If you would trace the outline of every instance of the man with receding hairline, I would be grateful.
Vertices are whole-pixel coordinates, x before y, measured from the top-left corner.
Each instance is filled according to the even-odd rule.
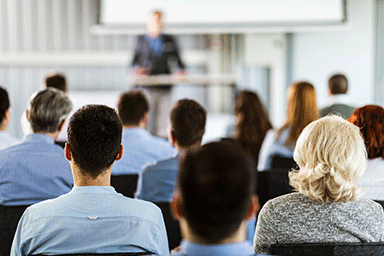
[[[115,110],[104,105],[89,105],[80,109],[71,117],[68,129],[68,142],[65,147],[65,157],[70,163],[74,181],[74,188],[68,193],[55,199],[45,201],[27,208],[20,221],[14,239],[11,252],[11,256],[38,254],[54,255],[61,254],[94,253],[141,253],[165,255],[169,253],[166,232],[161,210],[152,203],[129,198],[117,193],[110,185],[112,164],[123,156],[123,148],[121,144],[122,124]]]
[[[329,97],[330,105],[320,110],[320,116],[323,117],[329,115],[338,115],[346,119],[350,117],[355,108],[351,105],[351,101],[347,95],[348,89],[348,81],[346,77],[342,74],[335,74],[330,78],[328,83]]]

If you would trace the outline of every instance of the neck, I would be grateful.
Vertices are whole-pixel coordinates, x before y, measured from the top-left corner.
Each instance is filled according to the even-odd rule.
[[[123,129],[127,129],[138,128],[146,129],[147,124],[145,120],[141,120],[143,121],[140,121],[140,123],[136,125],[123,125]]]
[[[95,178],[83,172],[76,166],[72,163],[71,162],[71,167],[74,179],[74,186],[110,186],[111,172],[111,168],[109,168],[101,173],[100,175]]]
[[[0,131],[6,131],[7,130],[7,126],[6,125],[2,123],[1,125],[0,123]]]
[[[54,140],[56,140],[57,136],[58,138],[59,132],[59,131],[52,133],[38,132],[33,132],[36,134],[42,134],[50,137]]]
[[[201,145],[201,141],[199,141],[191,145],[185,147],[181,146],[176,142],[173,146],[174,146],[177,152],[185,151],[191,148],[200,146]]]
[[[198,244],[207,245],[217,245],[221,244],[238,243],[246,241],[246,223],[244,220],[237,231],[229,237],[226,238],[216,242],[213,242],[205,239],[193,233],[184,218],[183,220],[179,220],[181,230],[183,238],[188,241],[191,242]]]

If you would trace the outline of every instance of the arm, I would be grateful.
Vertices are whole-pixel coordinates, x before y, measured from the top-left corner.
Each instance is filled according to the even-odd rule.
[[[276,230],[274,227],[274,221],[280,221],[276,220],[272,209],[274,208],[272,205],[271,201],[268,201],[263,207],[259,214],[254,239],[254,245],[253,243],[255,253],[270,254],[271,252],[271,245],[277,243],[276,234]]]
[[[25,253],[24,255],[23,250],[24,247],[23,242],[23,235],[25,219],[28,211],[28,209],[27,208],[20,220],[17,227],[16,233],[15,233],[11,249],[10,255],[13,256],[21,256],[28,255]]]
[[[270,167],[266,167],[271,164],[269,163],[268,162],[268,157],[273,143],[275,139],[275,131],[271,129],[267,132],[267,133],[265,137],[260,150],[258,162],[258,166],[257,167],[258,171],[263,171],[269,168]]]
[[[183,62],[180,57],[178,46],[176,41],[173,37],[169,37],[170,42],[172,45],[172,49],[171,55],[176,62],[179,69],[183,71],[184,73],[185,68],[185,64]]]

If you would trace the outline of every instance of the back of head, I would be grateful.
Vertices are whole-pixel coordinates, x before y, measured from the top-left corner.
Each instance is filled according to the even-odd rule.
[[[254,183],[254,164],[245,154],[241,149],[230,144],[219,142],[215,142],[204,145],[203,147],[189,149],[181,159],[178,180],[178,190],[180,191],[183,215],[194,234],[211,243],[217,243],[229,237],[235,233],[244,219],[246,215],[250,205]]]
[[[251,91],[245,90],[240,92],[236,95],[235,108],[235,114],[237,118],[236,129],[236,139],[244,142],[257,144],[261,144],[264,138],[267,131],[272,128],[268,115],[260,99],[257,94]]]
[[[94,178],[98,176],[113,164],[117,156],[120,149],[122,133],[122,124],[115,110],[109,107],[102,105],[87,105],[74,113],[70,120],[68,128],[68,143],[71,149],[73,160],[83,173],[87,174]]]
[[[340,74],[334,74],[329,80],[328,84],[329,90],[332,95],[342,94],[346,94],[348,90],[348,83],[347,79],[344,75]]]
[[[29,102],[28,115],[28,119],[31,125],[32,131],[35,133],[41,132],[44,133],[52,133],[58,131],[61,124],[67,117],[72,109],[72,104],[68,97],[63,92],[53,88],[49,88],[44,90],[39,91]]]
[[[10,105],[8,94],[6,90],[4,88],[0,87],[0,125],[3,122],[6,112],[9,109]]]
[[[149,109],[149,104],[147,99],[143,92],[136,90],[131,90],[133,91],[126,92],[121,95],[119,99],[117,107],[118,109],[118,114],[123,124],[129,126],[138,126],[146,113],[148,113]]]
[[[178,145],[182,147],[188,147],[197,143],[201,142],[205,130],[206,116],[206,112],[204,108],[195,101],[187,99],[183,99],[176,102],[173,107],[170,114],[171,130],[173,134]]]
[[[290,127],[290,133],[285,145],[294,144],[304,128],[310,123],[319,118],[319,111],[317,105],[315,88],[312,84],[308,82],[302,81],[303,82],[298,82],[291,85],[288,91],[287,114],[287,119],[285,124],[282,129],[278,130],[278,134],[286,127]]]
[[[67,91],[66,79],[64,75],[57,73],[53,73],[49,75],[48,75],[45,80],[45,84],[46,88],[55,88],[64,92],[68,92]]]
[[[352,114],[348,121],[359,127],[364,139],[369,159],[372,159],[380,157],[384,159],[384,110],[381,106],[373,105],[368,105],[363,107],[356,109]]]
[[[294,153],[294,159],[299,167],[299,172],[290,172],[290,182],[298,191],[311,198],[323,202],[344,202],[353,201],[361,195],[361,190],[355,187],[355,183],[363,174],[365,170],[367,161],[364,143],[359,131],[359,128],[340,117],[336,116],[326,116],[312,123],[305,128],[297,141]]]

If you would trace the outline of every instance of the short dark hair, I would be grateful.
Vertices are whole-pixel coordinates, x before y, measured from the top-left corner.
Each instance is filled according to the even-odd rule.
[[[131,90],[133,91],[126,92],[121,95],[118,101],[118,105],[117,106],[118,110],[118,114],[124,126],[125,125],[138,125],[143,118],[145,114],[149,112],[149,104],[147,98],[143,92],[139,90]]]
[[[64,92],[68,91],[67,90],[66,79],[64,75],[59,73],[53,73],[51,74],[50,74],[46,77],[45,82],[46,88],[55,88]]]
[[[10,105],[9,97],[7,91],[2,87],[0,87],[0,125],[3,122],[6,112],[9,109]]]
[[[39,132],[49,133],[56,132],[63,121],[67,118],[70,113],[72,109],[72,104],[68,96],[61,91],[57,89],[53,88],[49,88],[40,91],[29,101],[28,115],[28,119],[31,125],[32,131],[36,133]]]
[[[171,130],[173,134],[178,145],[184,147],[188,147],[198,142],[201,142],[205,130],[206,118],[206,110],[199,104],[196,101],[188,99],[183,99],[176,102],[172,109],[170,114]]]
[[[348,90],[348,81],[346,77],[342,74],[334,74],[329,80],[328,84],[330,92],[334,95],[339,94],[346,94]]]
[[[197,235],[211,243],[217,243],[229,237],[235,233],[244,219],[250,206],[252,194],[255,183],[254,172],[255,163],[241,149],[229,143],[215,142],[206,144],[201,147],[188,149],[185,154],[181,156],[180,163],[179,174],[177,184],[181,197],[181,210],[192,231]]]
[[[116,158],[120,149],[122,133],[122,124],[115,110],[109,107],[102,105],[87,105],[76,111],[70,120],[68,128],[68,143],[71,149],[74,162],[78,165],[81,171],[95,178],[112,165]]]

